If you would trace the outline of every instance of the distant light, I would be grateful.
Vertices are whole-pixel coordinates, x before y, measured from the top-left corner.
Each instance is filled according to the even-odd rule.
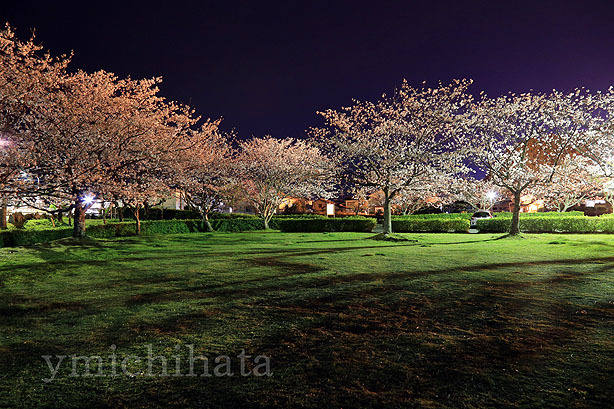
[[[486,196],[487,196],[487,198],[491,201],[495,200],[497,196],[497,193],[492,191],[490,192],[488,192]]]
[[[95,196],[90,194],[86,195],[87,196],[82,197],[82,202],[88,205],[92,204],[95,199]]]

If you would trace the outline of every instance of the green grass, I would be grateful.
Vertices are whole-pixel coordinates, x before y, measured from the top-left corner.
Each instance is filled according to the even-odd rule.
[[[403,234],[414,241],[396,243],[366,239],[374,234],[346,233],[317,234],[255,232],[235,234],[197,234],[73,242],[69,240],[29,247],[0,249],[0,407],[20,408],[217,407],[365,408],[428,407],[482,408],[487,407],[609,407],[614,397],[614,242],[609,235],[526,235],[522,238],[496,240],[500,235],[434,234]],[[236,356],[243,349],[250,355],[264,354],[271,357],[272,377],[149,377],[140,375],[146,366],[132,362],[128,365],[135,377],[69,377],[70,368],[64,364],[53,382],[41,381],[51,375],[41,355],[112,355],[111,344],[120,358],[133,354],[145,357],[149,343],[156,354],[173,359],[176,345],[194,344],[196,354]]]

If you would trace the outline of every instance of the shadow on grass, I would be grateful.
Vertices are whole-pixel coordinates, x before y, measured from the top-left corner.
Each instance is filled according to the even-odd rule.
[[[476,282],[478,286],[468,287],[457,277],[458,286],[446,291],[436,287],[419,290],[406,281],[403,292],[391,278],[411,279],[415,274],[362,274],[355,277],[303,277],[304,263],[289,268],[286,261],[268,263],[283,274],[298,275],[297,281],[276,283],[266,280],[247,280],[240,283],[260,281],[263,285],[252,288],[236,288],[237,282],[213,286],[192,286],[180,290],[170,289],[145,301],[162,303],[177,296],[176,300],[187,300],[209,295],[199,291],[217,289],[210,294],[223,295],[223,303],[208,309],[196,307],[143,322],[128,321],[120,316],[96,329],[87,343],[102,348],[114,343],[125,348],[139,348],[148,343],[170,346],[213,328],[222,320],[235,322],[227,329],[236,335],[235,345],[199,345],[204,348],[227,348],[224,353],[236,357],[242,346],[253,352],[271,355],[275,377],[261,380],[236,378],[198,380],[174,379],[117,379],[113,381],[114,394],[97,393],[89,399],[89,407],[153,406],[186,407],[205,405],[209,407],[403,407],[419,406],[464,407],[546,406],[607,407],[613,394],[608,369],[612,363],[612,356],[593,357],[586,349],[605,348],[585,342],[585,338],[599,326],[606,326],[614,320],[614,307],[570,303],[556,292],[561,285],[572,287],[590,272],[557,275],[548,281],[526,282]],[[16,362],[16,358],[34,361],[43,354],[67,352],[69,346],[50,335],[31,343],[11,343],[0,352],[1,362]],[[381,286],[358,289],[348,292],[334,284],[351,280],[366,281],[376,277],[387,279]],[[478,266],[483,269],[521,267],[568,263],[560,259],[529,263],[495,263]],[[62,393],[78,405],[86,380],[62,385]],[[330,293],[311,292],[301,300],[285,297],[273,297],[279,290],[299,295],[320,285],[331,289]],[[261,321],[265,333],[254,338],[248,327]],[[87,387],[102,390],[108,383],[97,380]],[[445,270],[433,270],[422,274],[436,274]],[[265,261],[261,259],[253,262],[260,267]],[[77,353],[88,346],[78,345]]]

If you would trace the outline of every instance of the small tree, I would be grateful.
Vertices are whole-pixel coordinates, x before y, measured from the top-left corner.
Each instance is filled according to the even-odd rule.
[[[265,229],[269,229],[269,222],[285,198],[291,196],[298,197],[327,196],[327,190],[331,183],[329,164],[328,160],[320,153],[319,149],[303,141],[291,138],[281,139],[276,139],[270,136],[262,138],[255,138],[239,143],[240,151],[235,166],[235,174],[241,182],[247,197],[263,220]]]

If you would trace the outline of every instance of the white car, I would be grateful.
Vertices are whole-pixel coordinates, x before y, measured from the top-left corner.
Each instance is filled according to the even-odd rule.
[[[492,214],[490,211],[486,211],[482,210],[474,213],[471,218],[470,225],[470,229],[475,229],[477,226],[477,220],[489,219],[493,218]]]

